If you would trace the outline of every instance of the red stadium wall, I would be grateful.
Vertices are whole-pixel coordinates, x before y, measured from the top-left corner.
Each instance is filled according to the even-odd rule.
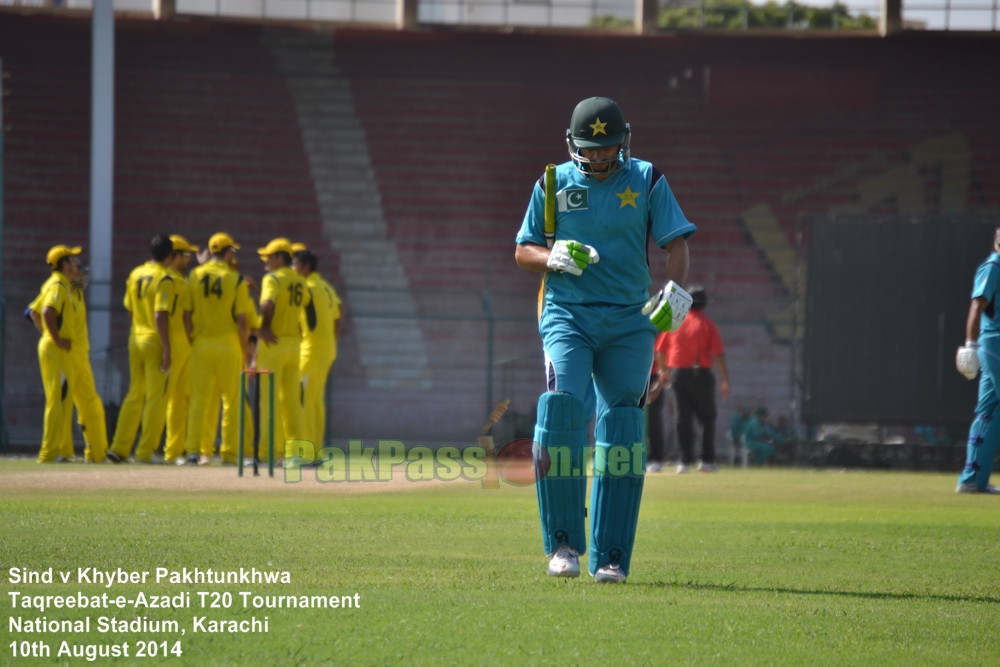
[[[978,66],[1000,50],[1000,41],[989,35],[919,33],[890,38],[795,35],[685,34],[648,37],[602,36],[597,49],[591,35],[494,34],[339,30],[336,35],[338,64],[351,80],[358,112],[364,123],[386,210],[398,242],[406,244],[412,280],[444,282],[470,251],[491,267],[495,285],[525,294],[520,313],[529,312],[534,277],[512,269],[511,245],[532,185],[546,162],[565,160],[563,132],[575,101],[593,94],[609,95],[621,103],[633,127],[633,153],[660,166],[699,232],[691,239],[691,280],[706,285],[727,345],[734,395],[722,409],[723,419],[739,405],[766,405],[776,415],[791,413],[795,392],[795,298],[804,271],[796,250],[803,219],[832,212],[966,214],[998,211],[997,134],[992,127],[1000,102],[997,73]],[[451,284],[483,281],[474,262]],[[525,321],[520,350],[538,344],[530,321]],[[521,372],[541,389],[540,361]],[[662,281],[663,258],[652,252],[653,274]],[[531,391],[526,383],[521,405],[530,410]]]
[[[114,229],[112,303],[113,310],[109,374],[95,367],[100,391],[108,403],[119,403],[127,386],[127,318],[121,306],[124,282],[131,267],[147,259],[149,239],[158,232],[181,233],[201,247],[214,231],[230,231],[244,247],[240,258],[248,273],[260,277],[261,264],[253,250],[280,233],[322,248],[318,210],[294,106],[257,27],[184,21],[165,23],[119,19],[116,24]],[[5,73],[5,302],[8,316],[5,337],[6,412],[11,440],[38,442],[43,401],[34,351],[36,333],[19,315],[48,273],[43,258],[48,247],[57,243],[89,244],[90,21],[85,18],[0,14],[0,55]],[[335,264],[332,252],[319,252],[327,267]]]
[[[475,437],[493,402],[510,397],[516,413],[529,414],[544,383],[533,308],[537,278],[513,266],[513,240],[533,183],[546,163],[565,160],[564,130],[575,101],[597,93],[617,98],[633,127],[633,153],[660,166],[698,232],[691,240],[692,280],[706,285],[727,346],[734,392],[722,415],[739,405],[768,405],[774,414],[788,413],[793,395],[792,298],[796,292],[795,239],[803,217],[831,212],[996,213],[1000,204],[996,115],[1000,107],[1000,75],[979,65],[997,60],[1000,42],[988,35],[917,33],[896,38],[693,34],[642,37],[589,35],[320,29],[333,46],[318,59],[345,81],[370,160],[370,174],[357,174],[359,188],[374,185],[387,236],[380,242],[396,251],[414,308],[402,323],[391,315],[397,292],[341,278],[346,242],[325,230],[300,107],[270,45],[277,38],[310,50],[317,30],[190,20],[159,22],[119,19],[116,30],[115,305],[128,269],[144,259],[146,238],[161,229],[183,233],[199,244],[220,228],[230,231],[250,250],[241,256],[248,273],[261,274],[252,249],[279,233],[307,241],[348,300],[349,314],[335,371],[332,427],[336,437],[450,440]],[[44,278],[43,251],[55,242],[87,243],[89,142],[89,24],[86,20],[0,13],[0,55],[6,72],[4,281],[7,315],[4,368],[8,425],[21,443],[37,445],[42,402],[34,353],[35,332],[17,316]],[[391,360],[401,374],[421,365],[418,383],[376,380],[364,339],[381,320],[390,343],[401,325],[419,330],[419,352],[400,348]],[[114,340],[120,351],[128,329],[123,315],[116,312]],[[654,280],[663,280],[663,257],[652,251]]]

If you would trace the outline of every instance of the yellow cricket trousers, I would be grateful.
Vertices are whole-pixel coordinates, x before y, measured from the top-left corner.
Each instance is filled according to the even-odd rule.
[[[103,402],[97,391],[88,350],[79,349],[74,345],[70,352],[70,365],[69,390],[76,408],[78,420],[86,443],[84,455],[86,460],[93,462],[104,461],[108,447],[106,416]],[[72,449],[71,419],[69,420],[69,434],[67,434],[71,453]]]
[[[45,402],[42,440],[38,457],[38,463],[54,462],[58,457],[63,455],[66,426],[71,424],[72,405],[67,378],[71,375],[70,366],[70,352],[59,348],[50,337],[44,336],[39,339],[37,348]],[[66,419],[68,412],[71,419]]]
[[[325,388],[334,357],[332,345],[329,350],[303,350],[300,354],[300,374],[303,390],[303,406],[302,437],[314,443],[317,452],[323,447],[326,421]]]
[[[178,340],[171,339],[171,366],[167,386],[166,423],[166,434],[164,450],[164,457],[167,462],[171,462],[185,455],[185,446],[191,385],[190,370],[191,347],[186,338]]]
[[[299,358],[300,340],[295,337],[278,338],[277,344],[269,345],[260,340],[258,345],[256,366],[258,370],[271,370],[275,386],[275,403],[274,450],[276,459],[284,458],[285,440],[302,438],[302,388],[299,372]],[[262,400],[260,423],[260,432],[267,435],[270,425],[270,416]],[[261,386],[267,385],[265,380]]]
[[[162,439],[166,417],[168,375],[160,370],[162,359],[162,348],[157,335],[153,334],[131,335],[128,346],[129,352],[130,384],[129,389],[122,403],[111,447],[114,452],[123,458],[128,456],[141,423],[141,433],[135,454],[136,461],[148,462]]]
[[[186,453],[200,452],[209,456],[214,452],[215,426],[221,404],[222,443],[220,449],[220,455],[224,462],[235,462],[237,455],[240,374],[242,369],[241,350],[237,334],[196,338],[192,346],[190,362],[191,389],[185,448]],[[249,453],[245,448],[244,455]]]

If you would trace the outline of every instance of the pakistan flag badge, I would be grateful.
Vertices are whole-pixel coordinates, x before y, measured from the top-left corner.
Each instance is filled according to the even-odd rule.
[[[588,206],[588,190],[585,188],[568,188],[557,193],[558,211],[565,212],[577,210],[587,210]]]

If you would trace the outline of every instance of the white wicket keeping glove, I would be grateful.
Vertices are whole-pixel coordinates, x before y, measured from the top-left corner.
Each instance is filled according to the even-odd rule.
[[[661,291],[650,299],[642,309],[643,315],[649,315],[649,319],[656,328],[661,331],[673,332],[677,330],[689,312],[692,302],[691,296],[682,288],[671,280]]]
[[[956,357],[956,367],[959,373],[968,379],[973,380],[976,376],[980,368],[977,351],[979,346],[978,343],[971,341],[966,341],[965,345],[959,348]]]
[[[559,240],[555,242],[551,250],[547,264],[548,268],[554,271],[567,272],[579,277],[588,265],[599,262],[599,255],[596,249],[580,242]]]

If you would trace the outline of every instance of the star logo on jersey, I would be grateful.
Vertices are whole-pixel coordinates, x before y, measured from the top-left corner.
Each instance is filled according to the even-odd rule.
[[[637,208],[636,201],[641,194],[631,191],[630,186],[627,186],[625,191],[620,193],[614,193],[621,199],[620,208],[623,208],[627,205]]]
[[[606,128],[607,123],[601,121],[598,116],[595,123],[589,125],[593,132],[592,136],[596,136],[600,134],[607,135]]]

